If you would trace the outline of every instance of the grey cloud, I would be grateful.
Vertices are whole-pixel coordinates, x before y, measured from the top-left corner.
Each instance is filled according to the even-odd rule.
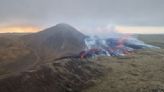
[[[41,25],[50,25],[54,23],[62,22],[66,22],[71,23],[77,25],[86,25],[91,26],[104,24],[104,25],[108,23],[114,23],[120,25],[137,25],[144,26],[142,25],[151,26],[164,26],[164,0],[1,0],[0,3],[0,23],[20,21],[18,22],[24,22]]]

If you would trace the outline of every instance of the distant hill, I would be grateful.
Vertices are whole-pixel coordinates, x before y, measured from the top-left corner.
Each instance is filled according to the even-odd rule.
[[[150,44],[161,47],[162,48],[164,48],[164,38],[163,34],[150,34],[152,35],[149,34],[145,35],[147,34],[143,35],[138,35],[138,37],[141,41],[142,40],[147,43]]]
[[[45,59],[47,59],[59,57],[65,55],[77,54],[78,53],[85,48],[85,44],[84,41],[85,35],[79,32],[78,30],[67,24],[61,23],[63,24],[57,24],[57,25],[46,29],[40,32],[24,36],[28,44],[28,46],[32,48],[37,51],[40,56]]]

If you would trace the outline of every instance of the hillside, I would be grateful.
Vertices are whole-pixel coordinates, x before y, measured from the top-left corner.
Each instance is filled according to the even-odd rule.
[[[25,72],[18,75],[7,77],[9,78],[5,78],[2,80],[0,80],[0,92],[80,92],[82,89],[87,88],[93,85],[94,84],[96,79],[104,74],[104,69],[101,65],[86,61],[80,60],[76,60],[64,59],[66,60],[57,61],[59,62],[52,61],[53,63],[44,64],[37,69]]]
[[[23,39],[27,41],[27,45],[31,48],[37,51],[39,56],[43,57],[41,58],[45,60],[52,58],[50,59],[52,59],[63,56],[65,56],[79,53],[81,51],[85,48],[85,44],[84,41],[85,35],[84,35],[77,30],[71,26],[67,24],[63,24],[63,23],[61,24],[57,24],[57,25],[46,29],[40,32],[24,36]]]
[[[35,52],[31,50],[32,49],[26,47],[23,42],[19,39],[20,35],[5,34],[7,35],[2,34],[1,36],[0,34],[0,75],[1,75],[0,77],[1,79],[1,76],[15,74],[26,70],[31,66],[37,61],[37,58]]]

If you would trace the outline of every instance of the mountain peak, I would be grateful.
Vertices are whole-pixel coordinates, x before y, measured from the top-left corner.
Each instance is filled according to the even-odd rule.
[[[74,32],[78,33],[76,32],[81,33],[79,31],[70,25],[65,23],[60,23],[56,25],[48,28],[40,32],[40,33],[44,33],[45,35],[45,32],[52,34],[56,33],[54,34],[58,33],[62,33],[60,32],[65,33],[74,33]]]
[[[33,34],[29,37],[27,37],[31,39],[31,41],[29,43],[32,48],[37,50],[42,54],[46,54],[41,56],[49,57],[52,56],[52,57],[56,57],[64,55],[68,55],[78,53],[84,49],[85,48],[85,44],[84,39],[85,39],[85,35],[80,32],[76,29],[68,24],[64,23],[61,23],[46,29],[40,32]]]
[[[72,26],[66,23],[60,23],[55,26],[56,27],[72,27]]]

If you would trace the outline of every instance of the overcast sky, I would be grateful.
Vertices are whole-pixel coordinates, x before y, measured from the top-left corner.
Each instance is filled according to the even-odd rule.
[[[44,28],[45,27],[52,25],[54,25],[61,22],[65,22],[73,25],[78,27],[85,28],[107,25],[111,25],[132,26],[164,26],[164,0],[0,0],[0,25],[17,24],[30,24],[39,26]]]

